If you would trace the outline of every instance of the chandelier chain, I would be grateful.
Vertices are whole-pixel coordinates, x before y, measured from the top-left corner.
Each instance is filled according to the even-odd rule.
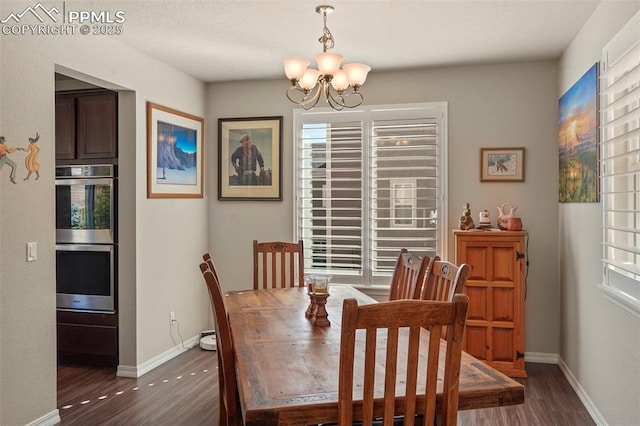
[[[324,27],[323,28],[323,35],[317,40],[322,44],[323,48],[323,52],[327,52],[327,50],[332,49],[335,43],[332,35],[330,31],[327,26],[327,14],[325,10],[322,14],[323,16]]]

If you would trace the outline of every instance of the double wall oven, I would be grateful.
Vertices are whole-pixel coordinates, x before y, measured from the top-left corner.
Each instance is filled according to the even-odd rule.
[[[117,178],[115,165],[110,164],[98,165],[72,165],[56,167],[56,267],[57,309],[64,310],[113,313],[116,309],[117,250],[116,197]]]

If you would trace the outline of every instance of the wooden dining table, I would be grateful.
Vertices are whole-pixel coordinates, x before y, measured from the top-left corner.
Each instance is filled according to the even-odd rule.
[[[326,304],[330,325],[326,327],[313,326],[305,313],[310,301],[305,287],[283,289],[251,290],[228,293],[226,299],[233,340],[240,401],[244,425],[302,425],[338,422],[338,382],[342,308],[343,300],[350,298],[356,299],[359,305],[378,302],[352,286],[333,285]],[[463,351],[459,387],[459,409],[463,410],[520,404],[524,402],[524,386]],[[442,392],[439,386],[437,403],[439,406]],[[425,338],[428,342],[428,332],[424,330]],[[441,360],[445,352],[441,347]]]

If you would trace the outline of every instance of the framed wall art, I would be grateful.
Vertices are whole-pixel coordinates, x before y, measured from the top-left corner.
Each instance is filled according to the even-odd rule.
[[[517,148],[481,148],[480,163],[480,182],[524,182],[525,150],[524,146]]]
[[[147,198],[203,198],[204,161],[204,119],[147,101]]]
[[[218,181],[218,200],[282,200],[282,115],[273,117],[233,118],[223,118],[218,120],[218,168],[219,172]]]
[[[599,188],[598,113],[598,63],[596,63],[568,90],[559,98],[559,124],[558,128],[559,160],[559,199],[560,203],[577,202],[599,202]]]

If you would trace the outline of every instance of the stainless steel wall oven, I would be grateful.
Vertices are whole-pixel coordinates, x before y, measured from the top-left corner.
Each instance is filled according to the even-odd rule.
[[[56,269],[57,309],[93,312],[116,312],[117,243],[116,236],[116,171],[114,165],[78,165],[60,166],[56,168]]]

